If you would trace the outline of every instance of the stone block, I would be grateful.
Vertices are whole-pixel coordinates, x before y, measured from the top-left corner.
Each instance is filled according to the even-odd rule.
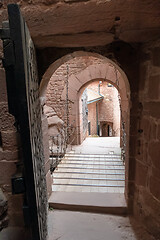
[[[130,156],[129,161],[128,176],[129,181],[133,181],[135,178],[135,168],[136,162],[135,158],[131,157]]]
[[[157,139],[159,139],[160,141],[160,123],[159,123],[157,131]]]
[[[150,141],[149,148],[149,155],[151,159],[151,161],[154,167],[160,168],[160,163],[159,159],[160,153],[160,141],[152,141],[151,143]]]
[[[160,180],[160,166],[159,168],[157,167],[152,167],[152,176]]]
[[[149,140],[151,136],[151,128],[150,119],[149,121],[148,117],[143,117],[143,119],[142,119],[140,124],[142,131],[143,129],[143,134],[146,140]]]
[[[148,93],[148,97],[152,100],[156,100],[160,98],[160,75],[155,75],[157,76],[150,76],[149,80]]]
[[[135,135],[137,132],[137,127],[138,123],[137,116],[132,116],[130,119],[130,131],[131,135]]]
[[[146,85],[147,80],[146,82],[146,80],[148,71],[148,65],[147,64],[143,64],[142,66],[141,64],[140,71],[140,76],[139,87],[140,91],[144,90]]]
[[[2,140],[2,147],[5,152],[5,150],[16,151],[20,145],[20,137],[18,132],[12,131],[3,131],[1,132]]]
[[[135,184],[138,185],[142,186],[146,186],[147,177],[148,171],[148,167],[145,165],[137,161],[136,162],[136,169],[135,180]]]
[[[153,140],[156,140],[157,134],[157,129],[158,127],[156,122],[152,121],[151,124],[151,134],[150,138]]]
[[[14,209],[10,209],[8,210],[9,224],[11,226],[20,227],[24,227],[24,222],[23,211],[19,212],[14,212]]]
[[[129,151],[130,157],[132,157],[136,156],[137,142],[137,136],[130,136]]]
[[[0,67],[0,102],[7,102],[7,95],[6,82],[5,73],[4,69],[1,69]]]
[[[11,213],[11,211],[16,212],[22,212],[23,202],[23,194],[11,195],[13,194],[9,193],[7,194],[8,204],[8,208]]]
[[[149,114],[147,115],[151,116],[156,119],[160,119],[160,102],[149,102],[144,104],[144,110]]]
[[[17,150],[13,151],[7,150],[5,151],[1,149],[3,148],[0,148],[0,161],[5,161],[3,160],[8,161],[16,161],[14,162],[18,161],[19,157],[19,151]]]
[[[2,161],[0,163],[0,184],[1,186],[5,184],[11,185],[11,178],[14,173],[15,175],[16,169],[16,164],[14,162]]]
[[[11,130],[15,131],[15,129],[14,125],[15,121],[14,117],[10,114],[9,114],[8,110],[8,106],[7,103],[0,103],[0,114],[1,112],[0,117],[0,131],[4,130],[3,131]]]
[[[160,47],[155,47],[152,52],[152,55],[153,65],[156,66],[160,67]]]
[[[160,180],[159,180],[156,178],[152,176],[151,176],[150,180],[150,184],[149,185],[150,191],[153,195],[155,197],[160,201]]]

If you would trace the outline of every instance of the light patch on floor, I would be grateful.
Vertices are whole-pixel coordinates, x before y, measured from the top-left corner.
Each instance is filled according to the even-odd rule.
[[[116,216],[100,214],[85,213],[66,211],[61,211],[57,210],[55,211],[50,211],[48,220],[49,236],[49,240],[156,240],[152,236],[147,233],[141,226],[132,221],[132,226],[128,217]]]

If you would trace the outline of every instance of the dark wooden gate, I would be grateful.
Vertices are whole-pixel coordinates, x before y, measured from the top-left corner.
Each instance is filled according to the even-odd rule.
[[[46,183],[44,163],[44,159],[42,138],[41,117],[41,112],[39,98],[39,93],[38,78],[35,52],[34,45],[32,41],[26,24],[19,9],[18,5],[14,4],[10,4],[8,7],[9,26],[7,23],[3,23],[4,28],[1,35],[3,40],[4,54],[4,66],[6,71],[6,75],[9,109],[10,113],[14,115],[16,120],[16,125],[21,137],[23,155],[24,175],[25,190],[24,191],[25,195],[24,202],[24,216],[28,225],[32,230],[32,240],[47,240],[47,200]]]

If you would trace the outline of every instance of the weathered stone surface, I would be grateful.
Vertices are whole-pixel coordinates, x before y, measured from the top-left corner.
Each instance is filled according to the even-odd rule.
[[[5,151],[1,149],[3,148],[0,148],[0,161],[5,161],[3,160],[10,161],[18,161],[18,160],[20,156],[19,151],[17,150],[13,151],[7,150]]]
[[[56,115],[56,114],[53,108],[49,106],[45,105],[44,108],[44,113],[48,116],[46,117],[51,117]]]
[[[12,115],[8,113],[8,107],[7,103],[3,102],[1,103],[0,104],[0,113],[1,111],[0,118],[0,128],[1,132],[3,129],[4,131],[11,130],[15,131],[15,127],[14,126],[15,120],[13,116]]]
[[[160,168],[160,163],[159,159],[160,153],[160,141],[152,141],[151,143],[150,141],[149,150],[149,154],[151,158],[151,160],[152,162],[155,167]]]
[[[6,102],[7,100],[7,95],[6,84],[5,73],[4,69],[1,69],[0,67],[0,87],[1,85],[0,90],[0,102]]]
[[[6,184],[11,185],[11,179],[12,175],[16,172],[16,164],[14,162],[2,161],[0,163],[0,185],[3,186],[1,185]]]
[[[156,75],[158,76],[151,76],[149,80],[148,95],[151,100],[158,100],[160,97],[160,75]]]
[[[2,215],[7,209],[7,200],[0,187],[0,219]]]
[[[159,51],[160,53],[160,47],[157,47],[153,49],[152,54],[153,61],[153,65],[156,66],[160,67],[160,56]]]
[[[115,32],[115,17],[119,16],[121,20],[118,33],[120,39],[127,42],[145,42],[160,36],[159,30],[160,26],[159,14],[160,4],[158,0],[154,1],[149,0],[147,1],[125,1],[121,0],[117,2],[113,1],[95,1],[91,0],[85,1],[68,1],[58,0],[60,1],[52,0],[30,0],[26,1],[17,1],[20,5],[24,16],[29,26],[34,41],[38,47],[43,47],[56,46],[60,47],[73,46],[98,46],[107,44],[113,41]],[[5,0],[1,9],[0,17],[0,21],[6,17],[6,12],[4,8],[7,6]],[[13,2],[12,0],[8,0],[7,3]],[[117,10],[115,15],[115,9]]]
[[[135,174],[136,172],[135,176],[135,180],[137,185],[142,186],[146,186],[147,175],[148,171],[148,167],[141,163],[137,161],[136,162],[136,169]]]
[[[7,208],[8,210],[7,200],[0,187],[0,232],[3,228],[7,227],[8,223]]]
[[[48,120],[48,126],[50,127],[56,125],[63,125],[63,121],[57,116],[54,116],[50,117],[46,120]]]
[[[148,113],[148,115],[153,117],[157,119],[159,119],[160,117],[160,102],[149,102],[145,104],[144,107],[144,111],[145,109]]]
[[[18,132],[14,131],[3,131],[1,132],[2,140],[2,146],[4,151],[7,150],[16,151],[20,145],[20,137]]]
[[[152,177],[150,179],[150,191],[154,196],[155,197],[160,201],[160,186],[159,188],[160,184],[160,180],[156,179],[158,178]]]

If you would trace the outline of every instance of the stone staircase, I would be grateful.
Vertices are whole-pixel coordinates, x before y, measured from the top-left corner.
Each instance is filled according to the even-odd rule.
[[[98,213],[102,213],[122,215],[127,214],[127,208],[124,196],[125,172],[124,164],[121,160],[120,155],[112,154],[93,154],[71,153],[67,153],[53,173],[53,183],[52,188],[53,192],[49,200],[49,204],[50,208],[57,209],[66,210],[87,212]]]
[[[119,193],[124,193],[125,175],[125,168],[120,156],[121,155],[107,154],[89,154],[67,153],[61,162],[55,170],[53,174],[53,183],[52,190],[58,192],[56,191],[71,192],[84,192]]]

